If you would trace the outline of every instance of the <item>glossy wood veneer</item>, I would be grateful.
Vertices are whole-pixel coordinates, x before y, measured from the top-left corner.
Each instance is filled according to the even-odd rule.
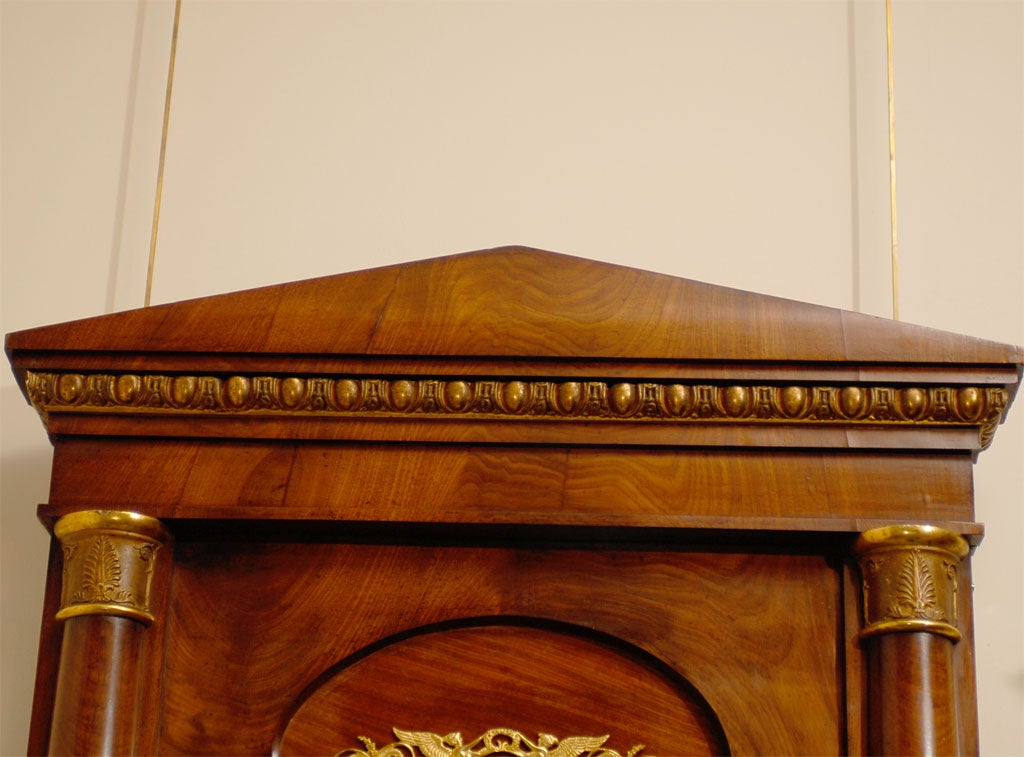
[[[139,444],[124,440],[67,439],[57,442],[48,514],[102,506],[119,499],[160,517],[260,517],[464,523],[517,523],[528,513],[534,524],[678,526],[693,518],[733,519],[836,519],[843,531],[853,519],[894,519],[965,522],[974,519],[970,456],[868,453],[830,454],[800,450],[766,453],[707,450],[611,450],[596,448],[373,446],[231,442],[162,441]]]
[[[194,544],[179,549],[167,654],[165,710],[161,751],[169,753],[240,753],[265,751],[286,726],[288,713],[319,674],[379,640],[457,619],[531,618],[569,624],[579,639],[598,631],[655,657],[689,681],[717,713],[732,750],[740,754],[760,751],[771,742],[779,752],[836,753],[842,749],[838,710],[836,573],[822,557],[804,556],[480,548],[385,547],[370,545],[268,545]],[[547,669],[544,656],[518,656],[518,663],[540,675]],[[814,724],[812,729],[790,730],[785,724],[801,717]],[[322,581],[325,564],[345,580]],[[421,712],[422,723],[436,715],[431,707]],[[383,596],[376,587],[385,578],[390,590]],[[201,717],[194,711],[197,698],[205,703]],[[219,660],[215,667],[200,664],[210,658]],[[438,711],[442,724],[452,719]],[[790,623],[797,616],[809,622]]]
[[[977,743],[969,557],[918,560],[924,542],[874,543],[889,562],[884,582],[868,585],[853,553],[858,534],[942,530],[939,540],[979,543],[984,529],[974,521],[971,465],[993,434],[1017,388],[1024,355],[1017,347],[525,248],[502,248],[145,309],[10,334],[5,345],[21,387],[39,412],[56,449],[49,499],[38,511],[46,526],[76,512],[100,525],[89,549],[100,555],[105,524],[140,512],[168,532],[145,624],[104,613],[139,609],[121,581],[132,552],[76,568],[72,593],[102,598],[93,614],[57,621],[69,557],[51,549],[29,751],[170,754],[334,753],[367,736],[383,747],[407,726],[464,744],[491,728],[522,729],[524,739],[609,735],[609,749],[650,742],[640,757],[700,752],[746,754],[976,753]],[[494,391],[526,392],[536,404],[494,407]],[[892,620],[902,631],[861,638],[868,624]],[[959,612],[939,612],[939,590],[959,601]],[[944,636],[920,630],[923,618],[938,623]]]

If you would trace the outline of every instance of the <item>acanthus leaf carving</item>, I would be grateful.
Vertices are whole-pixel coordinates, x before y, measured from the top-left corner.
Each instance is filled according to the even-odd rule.
[[[894,601],[887,610],[886,617],[894,619],[917,618],[932,620],[945,620],[943,613],[937,608],[937,595],[934,577],[928,564],[924,559],[919,550],[915,549],[906,558],[900,572]]]
[[[101,535],[93,542],[84,558],[80,588],[72,597],[72,602],[104,602],[115,601],[115,591],[120,588],[122,572],[120,559],[114,546],[108,537]]]
[[[151,623],[150,596],[151,586],[161,544],[168,537],[162,525],[154,519],[134,513],[93,510],[70,513],[58,520],[53,531],[60,542],[63,553],[61,607],[57,614],[58,621],[81,615],[98,614],[122,616]]]
[[[932,525],[901,524],[879,527],[863,532],[853,547],[860,568],[863,603],[863,627],[860,638],[869,638],[883,634],[903,632],[923,632],[936,634],[956,642],[962,637],[958,625],[957,596],[959,587],[957,565],[969,554],[969,544],[963,537],[947,529]]]

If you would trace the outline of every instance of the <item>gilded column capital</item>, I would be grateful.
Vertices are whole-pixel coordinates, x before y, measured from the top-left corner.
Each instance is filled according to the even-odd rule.
[[[54,526],[54,534],[61,543],[63,554],[63,573],[61,606],[56,616],[57,621],[83,615],[105,615],[129,618],[148,624],[155,620],[150,608],[153,576],[159,551],[171,538],[160,521],[137,513],[118,511],[81,511],[62,516]]]
[[[853,548],[860,567],[863,592],[863,624],[861,638],[896,632],[925,632],[940,635],[957,642],[962,637],[958,627],[958,569],[970,546],[961,536],[949,530],[927,525],[900,525],[882,527],[863,532]]]

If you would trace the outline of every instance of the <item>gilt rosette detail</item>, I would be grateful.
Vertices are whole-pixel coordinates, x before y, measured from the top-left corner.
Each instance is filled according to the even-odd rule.
[[[955,642],[962,638],[958,626],[958,590],[959,566],[970,550],[967,542],[960,536],[947,530],[931,526],[906,525],[884,527],[863,532],[854,547],[862,578],[864,624],[861,634],[862,638],[893,632],[926,632],[941,635]]]
[[[149,624],[155,619],[151,609],[152,583],[159,551],[169,538],[160,521],[134,513],[117,511],[82,511],[68,514],[57,521],[53,531],[62,546],[63,564],[61,606],[56,616],[58,620],[84,615],[107,615],[128,618]]]
[[[54,373],[28,371],[26,381],[29,398],[40,413],[187,414],[241,414],[368,418],[393,417],[444,417],[474,420],[526,420],[668,422],[822,423],[918,426],[937,425],[979,428],[983,447],[989,443],[1007,405],[1007,392],[1001,387],[945,386],[916,387],[847,385],[726,385],[686,382],[620,382],[570,378],[546,380],[514,379],[330,376],[244,376]]]
[[[444,735],[419,731],[410,731],[394,728],[393,732],[398,741],[378,748],[368,737],[358,737],[365,749],[351,749],[339,752],[334,757],[486,757],[493,755],[508,757],[642,757],[643,745],[636,745],[624,754],[603,746],[610,736],[571,736],[560,739],[551,734],[541,733],[534,742],[518,731],[505,728],[493,728],[468,743],[464,742],[461,733],[455,732]]]

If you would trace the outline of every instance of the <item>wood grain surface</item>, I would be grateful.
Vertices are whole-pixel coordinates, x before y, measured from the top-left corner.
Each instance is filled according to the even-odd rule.
[[[960,745],[953,676],[953,643],[947,639],[929,633],[895,633],[880,636],[867,642],[874,648],[869,651],[869,709],[868,750],[870,754],[893,755],[918,753],[943,755],[959,753]]]
[[[199,544],[179,545],[167,646],[162,753],[239,754],[265,752],[284,730],[311,685],[352,655],[391,636],[436,624],[506,617],[565,623],[613,637],[650,655],[693,684],[720,722],[734,754],[838,754],[842,744],[837,648],[839,633],[838,576],[824,558],[815,556],[664,553],[528,549],[399,547],[313,544]],[[528,668],[564,667],[562,652],[509,654]],[[599,709],[596,696],[586,722],[617,722],[614,707]],[[401,711],[431,716],[435,709],[410,693]],[[453,711],[442,702],[437,715],[448,719]],[[430,652],[415,652],[414,660],[429,659]],[[397,665],[405,646],[395,645]],[[600,670],[580,674],[600,678]]]
[[[584,628],[562,627],[538,628],[496,624],[439,630],[398,640],[342,666],[312,691],[289,721],[280,745],[281,755],[306,755],[347,748],[363,748],[352,734],[366,736],[380,746],[396,740],[392,728],[438,734],[461,733],[466,743],[496,727],[513,728],[535,741],[542,732],[560,737],[609,736],[608,746],[621,753],[642,744],[645,755],[722,754],[728,749],[716,717],[688,684],[665,667],[618,646],[587,636]]]
[[[71,618],[64,623],[60,674],[57,682],[49,746],[49,755],[134,754],[138,713],[139,658],[143,641],[144,627],[136,621],[120,618],[91,615]]]
[[[498,726],[562,737],[606,734],[620,754],[643,742],[650,757],[697,753],[806,755],[977,751],[969,557],[960,568],[960,644],[914,631],[861,642],[863,588],[849,552],[857,533],[882,526],[937,524],[978,543],[984,528],[974,521],[972,466],[1017,390],[1024,353],[1021,348],[526,248],[510,247],[176,303],[9,334],[5,345],[21,387],[32,399],[56,448],[49,500],[38,509],[45,524],[78,510],[126,510],[159,518],[175,538],[172,563],[154,577],[153,625],[98,614],[57,623],[62,567],[60,548],[51,551],[29,751],[33,753],[241,754],[326,753],[357,746],[361,734],[384,746],[394,726],[475,736]],[[515,408],[503,398],[534,381],[546,387]],[[922,578],[909,605],[931,611]],[[118,570],[87,580],[120,590]],[[413,412],[404,398],[442,398]],[[683,386],[705,403],[682,406]]]
[[[801,361],[1013,363],[1023,360],[1018,348],[862,315],[521,247],[507,247],[136,310],[7,335],[7,352],[61,350],[116,352],[188,352],[500,356]]]
[[[897,519],[964,522],[973,520],[971,458],[967,455],[901,455],[883,452],[831,454],[814,451],[620,450],[569,448],[298,444],[243,442],[150,441],[65,439],[57,441],[48,514],[115,505],[160,517],[192,518],[219,517],[409,522],[654,526],[697,525],[696,517],[712,527],[723,518],[784,519],[833,519],[838,531],[856,527],[855,519]]]

